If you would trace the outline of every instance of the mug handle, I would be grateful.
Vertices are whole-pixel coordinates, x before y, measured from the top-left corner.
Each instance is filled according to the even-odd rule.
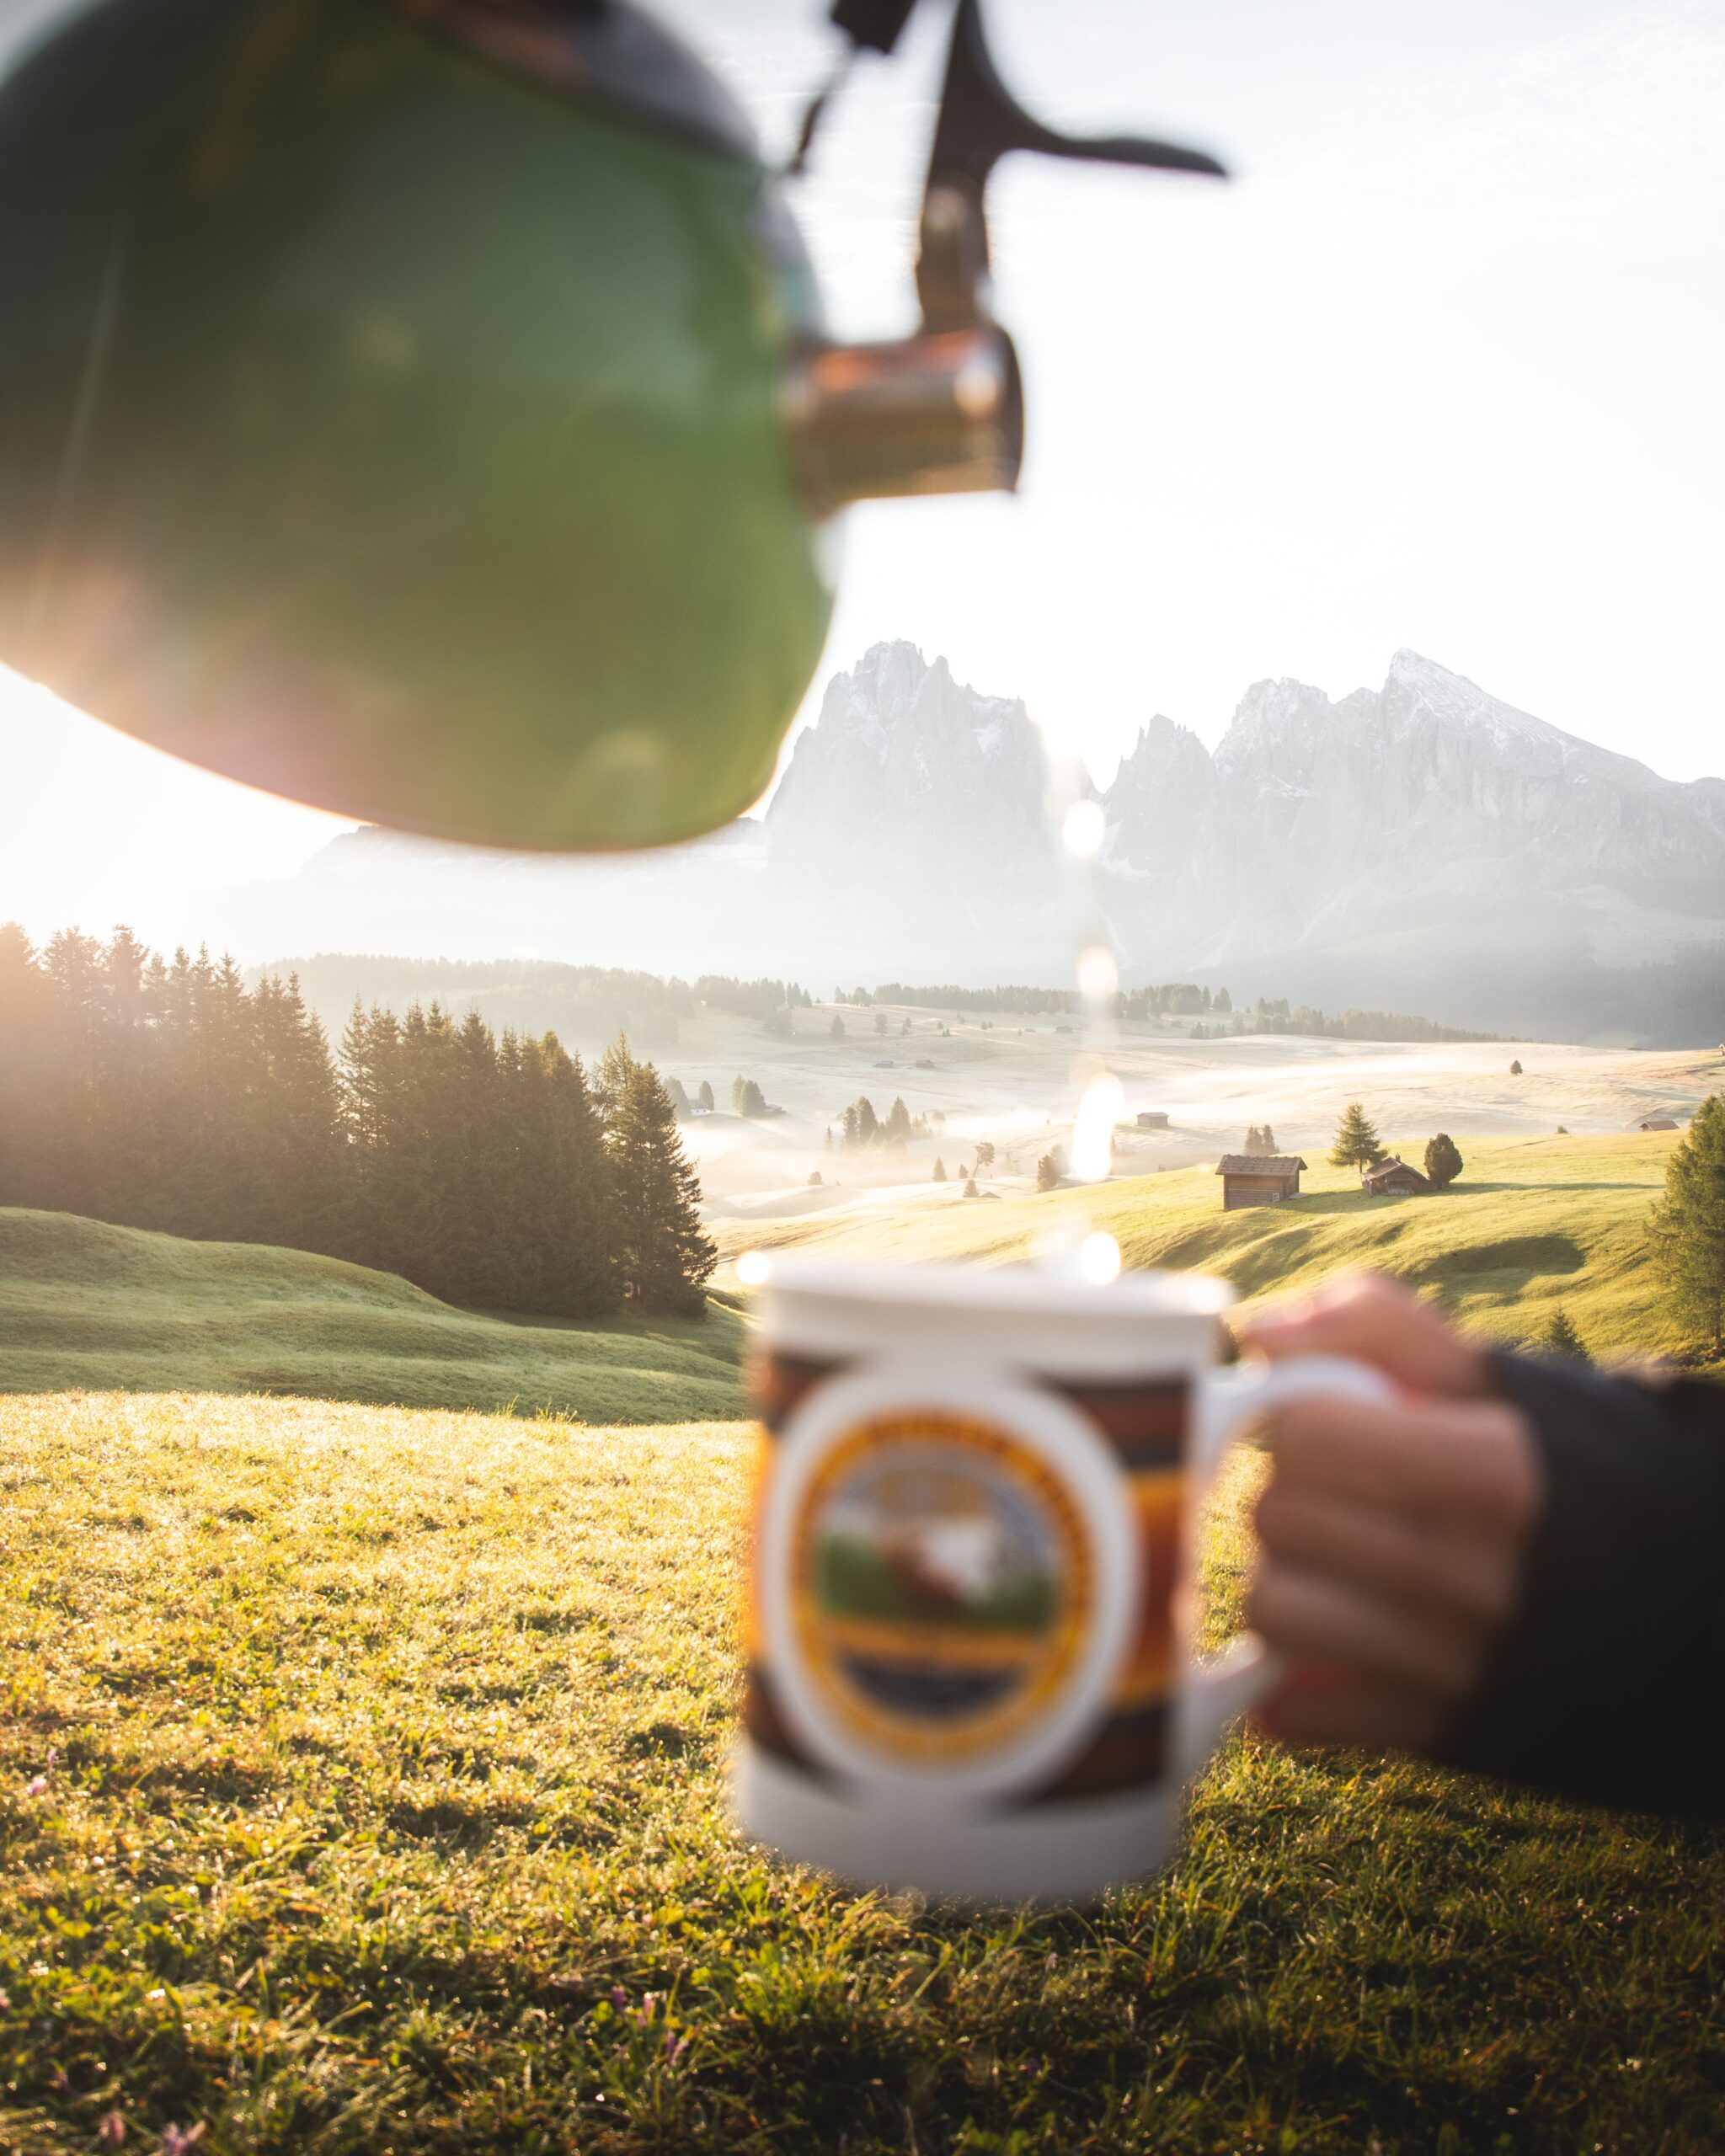
[[[1207,1374],[1198,1384],[1194,1405],[1191,1502],[1194,1513],[1231,1444],[1247,1425],[1288,1401],[1313,1396],[1342,1397],[1386,1405],[1397,1399],[1396,1388],[1381,1374],[1357,1361],[1316,1354],[1268,1365]],[[1178,1780],[1183,1785],[1196,1777],[1236,1721],[1260,1701],[1283,1676],[1285,1665],[1256,1636],[1247,1632],[1212,1660],[1200,1665],[1188,1658],[1175,1751]]]

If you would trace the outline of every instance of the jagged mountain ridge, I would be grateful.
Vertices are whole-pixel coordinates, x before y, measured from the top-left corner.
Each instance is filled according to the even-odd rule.
[[[1505,704],[1418,654],[1397,652],[1381,691],[1358,690],[1337,702],[1296,680],[1261,681],[1248,691],[1213,757],[1191,733],[1160,717],[1141,731],[1108,792],[1109,864],[1119,884],[1113,911],[1131,958],[1181,953],[1194,967],[1274,961],[1337,990],[1349,969],[1375,980],[1391,972],[1386,938],[1452,991],[1502,998],[1545,953],[1558,971],[1673,959],[1725,937],[1725,782],[1675,782]]]
[[[815,723],[799,735],[766,818],[773,869],[793,876],[812,866],[829,873],[848,866],[873,873],[885,858],[901,858],[921,876],[947,862],[969,883],[991,865],[1054,855],[1044,808],[1045,768],[1041,741],[1021,701],[986,696],[955,680],[943,657],[929,662],[908,642],[877,643],[853,669],[831,677]],[[927,848],[936,841],[937,858],[931,863]]]
[[[1558,1038],[1702,1044],[1725,1033],[1725,781],[1674,782],[1509,706],[1418,654],[1397,653],[1382,687],[1331,697],[1294,680],[1253,684],[1213,755],[1194,733],[1160,715],[1146,724],[1103,794],[1108,837],[1095,883],[1130,981],[1186,978],[1311,1001],[1416,1011],[1448,1023]],[[368,831],[337,841],[279,894],[263,947],[360,947],[457,956],[531,955],[684,974],[762,972],[823,986],[830,980],[1064,980],[1085,901],[1049,828],[1042,743],[1021,702],[980,693],[907,643],[879,643],[829,682],[816,721],[802,733],[765,817],[661,854],[563,862],[474,852]]]
[[[997,966],[1015,949],[1042,968],[1070,969],[1071,953],[1061,925],[1071,899],[1046,808],[1047,769],[1042,742],[1021,701],[984,695],[955,680],[943,657],[927,661],[913,644],[880,643],[829,682],[816,721],[799,735],[765,818],[769,900],[820,923],[840,947],[854,942],[857,922],[866,922],[869,947],[900,953],[899,963],[948,975],[953,967]]]

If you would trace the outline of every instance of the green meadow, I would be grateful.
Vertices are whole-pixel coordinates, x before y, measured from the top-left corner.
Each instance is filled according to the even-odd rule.
[[[734,1620],[751,1449],[737,1373],[744,1320],[722,1299],[702,1323],[563,1327],[453,1310],[390,1277],[285,1251],[187,1243],[46,1214],[0,1214],[0,2147],[35,2156],[109,2148],[238,2152],[916,2152],[918,2156],[1177,2151],[1684,2152],[1725,2143],[1725,1834],[1589,1813],[1403,1762],[1291,1756],[1248,1735],[1231,1742],[1199,1788],[1177,1862],[1083,1908],[964,1912],[846,1890],[748,1847],[732,1828],[724,1790],[738,1681]],[[1679,1348],[1641,1243],[1669,1139],[1472,1140],[1464,1182],[1440,1198],[1374,1201],[1321,1166],[1290,1206],[1223,1216],[1215,1179],[1183,1170],[1040,1198],[925,1194],[726,1231],[729,1244],[810,1241],[854,1256],[1015,1257],[1087,1220],[1118,1235],[1129,1262],[1210,1266],[1251,1296],[1362,1261],[1388,1265],[1485,1331],[1526,1338],[1561,1305],[1598,1353]],[[1241,1457],[1221,1490],[1205,1551],[1207,1633],[1226,1631],[1242,1575],[1255,1459]]]
[[[705,1321],[669,1318],[581,1326],[457,1311],[395,1276],[304,1252],[256,1246],[196,1242],[52,1214],[0,1209],[0,1393],[69,1389],[300,1395],[370,1403],[550,1414],[612,1424],[735,1417],[745,1412],[738,1368],[742,1324],[734,1310],[714,1300]]]
[[[1084,1909],[965,1914],[841,1889],[748,1849],[729,1823],[722,1779],[737,1683],[732,1625],[750,1438],[737,1424],[582,1429],[558,1422],[294,1400],[113,1394],[14,1396],[0,1406],[5,1591],[0,1597],[0,1837],[8,1891],[0,1908],[0,2142],[21,2152],[158,2148],[172,2126],[210,2152],[942,2152],[1690,2150],[1717,2147],[1725,2120],[1725,1842],[1649,1822],[1599,1818],[1405,1764],[1296,1758],[1242,1739],[1201,1786],[1178,1863]],[[1243,1552],[1236,1502],[1211,1546],[1212,1581],[1224,1608]]]
[[[1070,1238],[1087,1225],[1114,1235],[1128,1266],[1204,1269],[1226,1275],[1245,1299],[1311,1286],[1339,1269],[1368,1265],[1391,1272],[1437,1299],[1469,1328],[1511,1343],[1539,1338],[1557,1307],[1564,1308],[1592,1353],[1605,1357],[1679,1354],[1690,1344],[1671,1316],[1646,1246],[1646,1221],[1662,1187],[1672,1134],[1467,1139],[1462,1179],[1434,1197],[1375,1198],[1362,1192],[1356,1171],[1332,1169],[1320,1152],[1307,1152],[1301,1196],[1280,1205],[1221,1212],[1221,1183],[1209,1167],[1188,1168],[1036,1195],[1003,1183],[1003,1195],[965,1199],[952,1184],[801,1218],[724,1224],[717,1237],[729,1260],[748,1249],[804,1248],[860,1260],[1023,1259],[1065,1232]],[[1418,1165],[1421,1149],[1390,1131],[1383,1142]]]

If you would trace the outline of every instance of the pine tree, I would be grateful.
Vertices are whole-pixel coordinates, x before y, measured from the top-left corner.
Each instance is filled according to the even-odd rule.
[[[1448,1134],[1439,1133],[1427,1143],[1423,1158],[1424,1171],[1429,1180],[1439,1188],[1446,1187],[1461,1175],[1465,1164],[1457,1147]]]
[[[1275,1155],[1278,1150],[1277,1144],[1273,1128],[1267,1123],[1262,1127],[1261,1137],[1263,1153],[1267,1155]]]
[[[1243,1143],[1243,1152],[1248,1157],[1259,1155],[1268,1150],[1263,1143],[1263,1135],[1258,1125],[1248,1126]]]
[[[48,1036],[51,999],[29,939],[17,922],[0,924],[0,1205],[40,1205],[44,1201],[45,1123],[52,1091],[50,1082],[51,1056]]]
[[[692,1103],[682,1081],[674,1075],[665,1077],[664,1081],[679,1119],[686,1119],[692,1112]]]
[[[830,1038],[836,1040],[843,1039],[846,1036],[846,1029],[842,1017],[835,1012],[830,1029]]]
[[[911,1136],[911,1122],[908,1110],[902,1098],[896,1096],[881,1128],[881,1139],[884,1145],[902,1150]]]
[[[1338,1127],[1334,1145],[1329,1157],[1332,1165],[1341,1166],[1356,1166],[1365,1168],[1375,1165],[1384,1155],[1375,1129],[1365,1115],[1361,1102],[1349,1102]]]
[[[1039,1193],[1049,1193],[1059,1187],[1060,1181],[1060,1171],[1053,1154],[1045,1154],[1038,1160],[1036,1176],[1036,1187]]]
[[[943,1160],[937,1156],[934,1162],[932,1180],[937,1183],[944,1183],[949,1179]]]
[[[701,1315],[706,1307],[702,1289],[716,1263],[717,1251],[700,1225],[698,1178],[683,1149],[669,1097],[653,1065],[636,1061],[622,1037],[601,1059],[599,1083],[620,1283],[627,1302],[644,1312]]]
[[[1589,1363],[1593,1360],[1579,1334],[1561,1305],[1553,1313],[1539,1344],[1546,1353]]]
[[[1725,1097],[1716,1094],[1703,1102],[1668,1160],[1664,1196],[1652,1219],[1651,1240],[1657,1263],[1671,1289],[1680,1315],[1696,1330],[1716,1357],[1725,1351]]]
[[[971,1176],[967,1177],[964,1184],[963,1194],[966,1198],[976,1198],[980,1195],[975,1178]]]
[[[879,1134],[879,1120],[870,1101],[866,1097],[859,1098],[856,1105],[857,1124],[857,1143],[864,1147],[877,1143]]]
[[[1523,1075],[1523,1066],[1519,1059],[1513,1059],[1509,1068],[1509,1075],[1518,1076]]]
[[[698,1105],[703,1109],[710,1113],[714,1110],[716,1104],[713,1090],[709,1081],[703,1079],[701,1083],[697,1096]]]

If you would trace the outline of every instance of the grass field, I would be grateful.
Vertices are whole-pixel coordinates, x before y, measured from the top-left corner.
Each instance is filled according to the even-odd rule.
[[[1434,1772],[1233,1747],[1200,1791],[1185,1853],[1170,1871],[1083,1911],[964,1917],[842,1891],[751,1854],[729,1828],[720,1780],[736,1682],[730,1620],[749,1440],[736,1425],[586,1431],[551,1422],[213,1396],[39,1395],[0,1400],[0,1836],[8,1891],[0,1908],[0,2142],[28,2153],[158,2146],[171,2126],[208,2151],[948,2152],[1687,2150],[1717,2147],[1725,2127],[1725,1841],[1514,1798]],[[1236,1524],[1214,1553],[1224,1589],[1241,1553]]]
[[[1725,2146],[1725,1837],[1587,1814],[1409,1764],[1294,1758],[1248,1738],[1231,1745],[1198,1793],[1184,1852],[1168,1871],[1083,1910],[964,1914],[845,1891],[748,1849],[729,1825],[722,1784],[738,1680],[732,1628],[750,1450],[737,1372],[742,1320],[721,1302],[706,1323],[561,1327],[455,1311],[393,1278],[286,1251],[181,1242],[55,1215],[0,1213],[0,2148],[29,2153],[174,2146],[172,2127],[211,2152],[914,2152],[923,2156],[1163,2151],[1695,2151]],[[857,1257],[1014,1258],[1091,1223],[1116,1235],[1129,1262],[1220,1269],[1249,1296],[1359,1262],[1388,1265],[1487,1332],[1526,1339],[1562,1305],[1597,1353],[1678,1348],[1642,1241],[1669,1137],[1468,1138],[1465,1181],[1441,1198],[1375,1201],[1317,1161],[1296,1203],[1223,1216],[1213,1176],[1178,1169],[1087,1190],[964,1201],[953,1188],[879,1189],[816,1215],[726,1224],[725,1251],[798,1242]],[[1244,1557],[1247,1459],[1225,1490],[1209,1558],[1212,1633],[1223,1628]]]
[[[660,1320],[573,1327],[455,1310],[396,1277],[292,1250],[189,1241],[56,1214],[0,1209],[0,1393],[78,1388],[276,1393],[414,1406],[543,1412],[608,1423],[729,1418],[744,1412],[738,1367],[742,1323],[734,1310],[715,1302],[706,1321]]]
[[[1673,1134],[1469,1139],[1464,1178],[1437,1198],[1375,1198],[1361,1192],[1356,1171],[1333,1169],[1315,1151],[1299,1199],[1224,1214],[1219,1182],[1209,1167],[1176,1171],[1037,1196],[1007,1184],[1000,1200],[964,1199],[951,1184],[885,1194],[809,1218],[721,1224],[716,1236],[729,1261],[748,1248],[817,1247],[821,1254],[877,1260],[971,1257],[997,1262],[1024,1257],[1085,1221],[1115,1235],[1127,1265],[1204,1268],[1226,1275],[1245,1297],[1311,1284],[1342,1267],[1368,1265],[1389,1270],[1436,1297],[1470,1328],[1511,1342],[1536,1339],[1561,1305],[1594,1353],[1608,1356],[1679,1353],[1688,1345],[1646,1251],[1646,1219],[1661,1189]]]

